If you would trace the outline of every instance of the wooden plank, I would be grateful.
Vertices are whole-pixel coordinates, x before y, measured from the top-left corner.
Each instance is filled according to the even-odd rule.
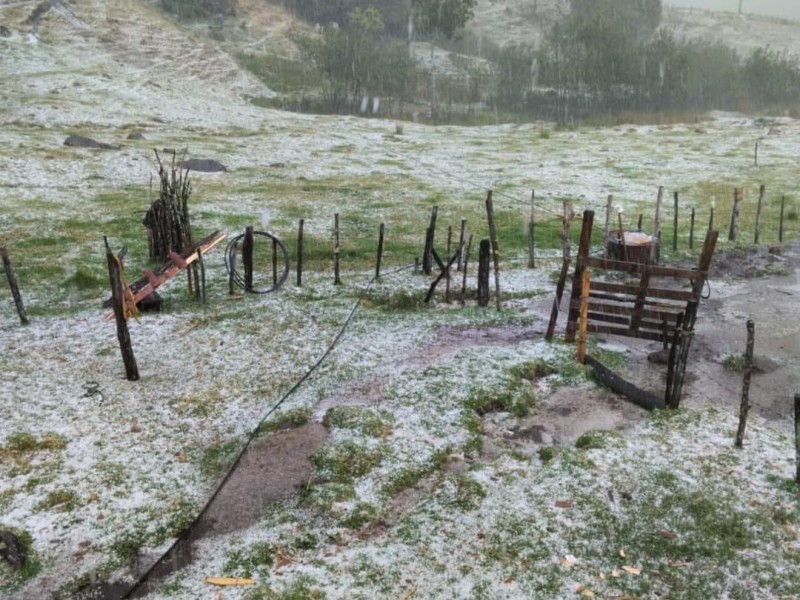
[[[633,317],[638,313],[636,306],[629,304],[611,304],[604,302],[594,301],[590,299],[588,306],[589,310],[595,313],[601,313],[615,315],[623,315]],[[675,307],[675,310],[656,310],[645,308],[638,309],[639,315],[639,320],[648,319],[653,320],[660,323],[666,320],[673,322],[678,314],[684,310],[684,307]],[[581,300],[579,299],[571,302],[570,307],[580,311],[581,305]]]
[[[640,283],[640,288],[635,301],[630,327],[633,331],[638,328],[643,316],[644,310],[644,305],[647,297],[650,275],[649,271],[642,273]]]
[[[670,300],[686,302],[696,299],[695,293],[688,291],[659,288],[650,286],[647,292],[648,298]],[[592,290],[604,292],[624,294],[634,296],[638,293],[640,287],[612,282],[592,281]]]
[[[588,322],[587,331],[591,333],[597,333],[609,335],[617,335],[625,337],[630,337],[652,341],[662,342],[666,339],[663,334],[644,330],[632,331],[626,327],[617,327],[595,324],[597,323]]]
[[[625,316],[602,313],[596,313],[589,310],[588,317],[590,322],[607,323],[621,325],[629,328],[630,318]],[[664,321],[661,322],[643,319],[640,323],[639,330],[649,330],[650,332],[665,334]],[[672,327],[668,325],[666,331],[671,333]]]
[[[580,294],[582,274],[587,264],[590,246],[594,215],[594,211],[586,210],[583,214],[583,220],[575,271],[573,278],[571,297],[572,301],[578,300]],[[580,308],[573,308],[571,304],[565,336],[565,341],[574,343],[576,330],[575,326]]]
[[[579,258],[582,267],[641,274],[649,271],[650,277],[666,277],[692,279],[696,278],[698,274],[696,270],[672,267],[668,267],[627,262],[589,257]]]

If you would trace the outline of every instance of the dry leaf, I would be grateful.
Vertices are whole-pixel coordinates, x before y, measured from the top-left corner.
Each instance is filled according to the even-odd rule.
[[[406,591],[401,598],[401,600],[408,600],[416,594],[417,589],[414,587]]]
[[[641,570],[637,568],[631,567],[626,565],[622,567],[624,571],[632,575],[633,575],[637,576],[641,574]]]
[[[583,592],[586,588],[586,586],[582,584],[576,584],[575,588],[575,592],[579,594]]]
[[[576,564],[577,564],[578,560],[572,555],[566,555],[562,558],[561,563],[561,565],[567,568],[570,568]]]
[[[595,593],[590,589],[586,589],[580,594],[585,597],[591,598],[595,597]]]
[[[624,550],[625,549],[620,549],[619,554],[620,557],[624,559],[625,557],[626,559],[626,554]]]
[[[620,575],[619,571],[617,569],[613,569],[611,573],[611,576],[615,578],[618,578]]]
[[[256,581],[252,579],[227,577],[206,577],[205,581],[207,584],[219,586],[243,586],[256,585]]]
[[[569,499],[566,499],[562,500],[557,500],[555,504],[556,507],[561,508],[569,508],[573,506],[574,502],[573,500]]]
[[[604,573],[600,572],[599,574],[599,578],[601,581],[605,581],[606,577]]]
[[[134,422],[131,427],[130,432],[134,433],[138,433],[142,431],[142,429],[138,422]]]
[[[280,568],[289,564],[295,562],[295,559],[289,555],[286,554],[280,549],[275,552],[276,560],[276,568]]]
[[[665,539],[672,539],[676,536],[673,533],[666,530],[663,530],[659,531],[659,536]]]

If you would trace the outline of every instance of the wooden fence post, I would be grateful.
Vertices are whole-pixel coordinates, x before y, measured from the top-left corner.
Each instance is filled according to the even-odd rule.
[[[673,236],[673,242],[672,246],[673,252],[677,252],[678,226],[679,197],[679,192],[675,190],[674,195],[674,208],[673,229],[674,227]]]
[[[604,227],[603,238],[604,258],[609,258],[608,251],[609,246],[608,241],[610,230],[611,217],[613,198],[613,194],[609,194],[607,197],[606,210],[605,225]],[[640,228],[641,226],[641,219],[640,221]]]
[[[433,251],[437,216],[438,212],[438,207],[434,206],[431,211],[431,215],[428,229],[426,231],[425,246],[422,261],[422,270],[425,275],[430,275],[432,271],[433,259]]]
[[[709,221],[708,226],[708,231],[712,231],[714,228],[714,219],[715,203],[712,201],[710,205]]]
[[[197,253],[197,262],[199,269],[199,286],[201,303],[205,305],[207,301],[206,288],[206,275],[204,262],[202,249],[198,248]]]
[[[800,393],[794,395],[794,412],[795,434],[796,465],[796,482],[800,485]]]
[[[380,278],[380,273],[384,244],[384,235],[385,227],[384,223],[380,223],[379,228],[378,246],[376,263],[375,278],[376,280]]]
[[[528,268],[535,268],[535,218],[534,214],[535,196],[535,190],[531,190],[531,195],[530,216],[528,226],[528,259],[527,264]]]
[[[462,218],[461,223],[459,243],[460,247],[464,248],[465,237],[466,231],[466,218]],[[462,265],[464,261],[463,253],[458,257],[457,266],[457,271],[462,271]]]
[[[654,220],[653,236],[660,241],[661,235],[661,210],[664,194],[664,186],[660,186],[658,190]],[[657,254],[660,250],[660,243],[651,245],[651,263],[656,263],[658,256]]]
[[[637,227],[637,231],[642,231],[643,217],[644,216],[640,213],[638,217]]]
[[[297,257],[296,280],[296,286],[302,286],[303,254],[304,218],[299,220],[297,243]]]
[[[783,242],[784,219],[785,197],[786,196],[782,196],[781,203],[780,213],[779,226],[779,243]]]
[[[696,210],[694,204],[691,208],[690,223],[689,247],[691,251],[693,248],[694,233],[695,223]]]
[[[112,295],[112,306],[117,328],[117,335],[126,372],[126,380],[135,381],[139,379],[139,373],[132,347],[125,314],[122,279],[118,260],[111,250],[106,235],[104,241]]]
[[[244,278],[245,286],[245,290],[249,292],[253,290],[253,257],[254,235],[254,230],[253,226],[247,226],[245,232],[242,251],[243,255]]]
[[[757,206],[755,225],[754,244],[759,244],[759,234],[761,213],[765,194],[765,185],[761,184],[759,190],[759,196]]]
[[[235,292],[234,283],[235,264],[236,258],[238,254],[238,241],[233,241],[232,251],[229,255],[231,260],[230,261],[230,270],[228,274],[229,295],[233,296]]]
[[[581,234],[573,279],[568,320],[565,335],[565,342],[575,342],[575,323],[577,323],[579,308],[573,308],[575,305],[575,301],[579,299],[583,271],[585,268],[583,262],[589,255],[594,215],[594,211],[588,210],[584,210]]]
[[[466,292],[467,278],[468,264],[470,253],[473,236],[470,234],[464,254],[463,273],[462,285],[461,298],[461,305],[465,305]]]
[[[448,303],[450,302],[449,294],[450,288],[450,269],[448,264],[447,271],[445,277],[445,302]],[[446,249],[446,255],[448,258],[451,256],[452,236],[452,226],[448,226],[447,240]],[[463,250],[463,245],[459,249],[458,257]]]
[[[586,348],[586,342],[588,322],[588,310],[590,287],[590,278],[588,269],[585,269],[582,274],[580,318],[579,325],[579,333],[577,349],[577,362],[581,364],[585,364]]]
[[[552,340],[554,333],[569,267],[571,247],[570,246],[570,226],[573,215],[572,203],[566,199],[563,203],[562,238],[562,263],[556,289],[556,293],[545,338],[548,341]]]
[[[6,246],[2,246],[0,249],[0,256],[2,260],[7,280],[9,284],[16,309],[22,325],[27,325],[29,322],[16,279],[8,254]]]
[[[731,216],[731,220],[729,232],[728,241],[736,241],[738,231],[742,197],[743,197],[743,188],[734,188],[734,202]]]
[[[749,391],[753,365],[754,329],[754,322],[751,320],[747,320],[747,343],[745,355],[744,375],[738,428],[736,437],[735,446],[741,448],[743,444],[746,423],[750,407],[749,400]]]
[[[754,166],[758,167],[758,153],[759,145],[758,141],[755,142],[754,155]]]
[[[495,290],[496,300],[496,308],[499,312],[502,307],[502,303],[500,295],[499,251],[499,249],[493,210],[492,191],[489,190],[486,201],[487,216],[489,225],[490,237],[491,242],[494,267]]]
[[[337,212],[334,216],[334,285],[341,285],[340,274],[340,246],[339,235],[340,231],[339,222],[339,213]]]
[[[480,241],[479,250],[478,277],[477,298],[479,307],[487,307],[489,298],[489,279],[490,265],[491,243],[487,238]]]

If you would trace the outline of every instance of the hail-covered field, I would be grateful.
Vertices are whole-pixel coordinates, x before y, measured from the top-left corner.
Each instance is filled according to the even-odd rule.
[[[559,213],[564,199],[603,218],[609,193],[629,228],[641,212],[650,223],[658,186],[666,187],[663,221],[671,226],[673,191],[680,194],[680,250],[667,258],[693,262],[687,247],[689,208],[695,207],[702,232],[713,205],[720,220],[729,219],[734,186],[746,189],[745,223],[751,223],[759,185],[767,189],[762,239],[775,243],[780,197],[786,196],[787,234],[797,237],[800,121],[714,113],[691,123],[559,128],[547,123],[477,127],[432,126],[381,119],[301,115],[259,108],[247,100],[272,93],[250,77],[197,28],[187,33],[146,3],[80,1],[45,15],[35,34],[24,23],[34,3],[0,4],[9,35],[0,39],[0,242],[7,247],[31,324],[21,327],[4,278],[0,289],[0,527],[23,539],[29,557],[19,573],[0,563],[0,598],[70,597],[95,580],[127,581],[157,558],[192,521],[255,428],[255,445],[324,426],[324,443],[296,467],[309,470],[304,482],[236,530],[197,541],[191,564],[152,587],[151,598],[677,598],[790,598],[799,596],[800,549],[793,442],[784,425],[753,417],[744,450],[733,449],[736,393],[713,409],[695,384],[681,412],[646,414],[596,386],[575,363],[572,346],[542,339],[560,256]],[[127,244],[126,278],[135,280],[149,264],[142,216],[159,190],[154,149],[169,163],[167,147],[226,164],[224,174],[191,174],[190,214],[196,238],[218,229],[234,238],[248,225],[275,233],[290,250],[292,272],[277,294],[230,294],[221,247],[206,256],[207,303],[188,295],[183,276],[163,286],[164,311],[128,321],[141,379],[126,382],[113,322],[101,305],[109,291],[103,235],[115,250]],[[451,279],[452,302],[445,302],[443,282],[429,306],[420,302],[432,280],[407,268],[420,256],[432,206],[438,206],[437,249],[445,255],[447,226],[457,242],[462,218],[474,239],[467,280],[470,297],[461,305],[462,272]],[[474,305],[476,247],[488,231],[483,200],[492,189],[501,243],[502,311]],[[298,220],[304,219],[308,259],[301,286],[294,285]],[[538,266],[528,270],[525,234],[534,189]],[[342,285],[333,286],[333,214],[342,224]],[[77,149],[62,144],[73,133],[121,146],[118,150]],[[382,278],[372,282],[379,223],[387,227]],[[252,579],[253,585],[216,588],[205,582],[210,575]],[[612,363],[626,360],[618,348],[592,340],[593,349]],[[798,295],[796,274],[788,273],[781,289]],[[286,395],[325,354],[325,359],[293,393]],[[266,491],[285,485],[278,479],[262,481]],[[714,283],[731,297],[736,283]]]

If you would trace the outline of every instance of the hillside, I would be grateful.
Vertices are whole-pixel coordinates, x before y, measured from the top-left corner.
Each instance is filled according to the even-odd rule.
[[[77,0],[37,11],[37,1],[0,3],[0,245],[7,247],[31,321],[21,327],[5,278],[0,280],[0,527],[18,534],[30,557],[19,572],[0,559],[0,598],[16,600],[116,600],[192,523],[247,440],[254,440],[246,460],[185,567],[152,584],[150,600],[428,599],[715,598],[774,600],[800,596],[800,523],[790,400],[800,388],[799,180],[800,120],[715,112],[684,123],[591,127],[534,123],[460,127],[261,109],[249,100],[273,94],[231,58],[241,46],[292,54],[286,35],[294,22],[284,11],[250,0],[223,30],[167,19],[150,1]],[[657,187],[665,185],[663,260],[696,265],[699,242],[713,209],[721,230],[730,218],[734,186],[746,190],[739,240],[722,242],[701,307],[681,411],[648,413],[596,384],[575,361],[575,346],[560,342],[543,341],[561,258],[562,202],[603,215],[610,193],[627,228],[642,214],[649,229]],[[183,276],[161,287],[165,310],[127,321],[141,377],[126,381],[113,322],[102,305],[109,290],[103,235],[115,250],[126,245],[125,276],[130,282],[156,266],[148,260],[143,215],[159,189],[153,149],[169,159],[164,147],[193,158],[220,160],[228,171],[191,174],[190,218],[196,238],[219,229],[231,240],[249,225],[278,235],[290,252],[290,280],[275,294],[230,293],[223,248],[205,255],[206,303],[189,293]],[[468,269],[453,276],[447,302],[442,281],[430,305],[421,302],[434,278],[414,272],[434,205],[438,208],[437,250],[446,257],[447,226],[474,236]],[[591,350],[633,381],[660,393],[665,372],[647,358],[661,343],[592,337]],[[477,241],[488,236],[485,198],[492,189],[500,248],[501,311],[476,306]],[[732,448],[743,376],[724,367],[741,356],[746,319],[756,319],[756,353],[769,368],[752,376],[753,410],[743,451]],[[485,21],[516,35],[529,21],[482,3]],[[341,220],[342,285],[333,285],[334,214]],[[756,201],[760,184],[766,186],[760,249],[753,247]],[[536,269],[527,268],[527,223],[532,212],[536,223]],[[254,579],[255,585],[221,589],[205,581],[210,575]],[[304,222],[305,268],[300,286],[295,279],[299,220]],[[87,135],[119,149],[64,146],[70,134]],[[381,278],[375,280],[377,236],[382,224],[386,232]],[[778,217],[785,203],[785,243],[778,244]],[[696,210],[694,249],[689,248],[690,217]],[[677,216],[677,252],[669,245]],[[258,283],[272,280],[267,266]]]

